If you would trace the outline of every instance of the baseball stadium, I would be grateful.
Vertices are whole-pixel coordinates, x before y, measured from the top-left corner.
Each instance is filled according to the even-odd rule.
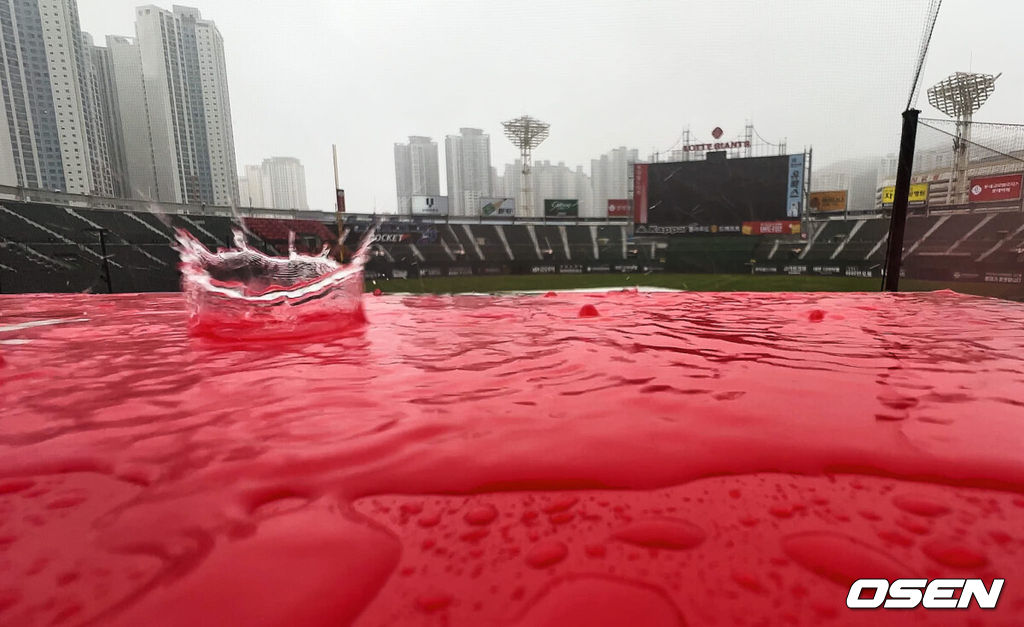
[[[1012,119],[1024,76],[1014,68],[1018,6],[944,1],[559,3],[349,2],[258,3],[216,0],[194,7],[122,6],[122,0],[0,0],[0,278],[0,626],[454,626],[1021,625],[1024,612],[1024,124]],[[327,155],[328,132],[344,139],[331,165],[309,164],[323,211],[308,209],[302,165],[294,156],[238,167],[233,133],[245,158],[308,144]],[[482,118],[503,143],[468,125],[445,137],[446,170],[428,133]],[[86,21],[123,33],[132,17],[136,36],[109,35],[103,47],[82,29]],[[575,170],[550,155],[590,156],[610,145],[623,145]],[[511,160],[501,175],[490,163],[491,149]]]

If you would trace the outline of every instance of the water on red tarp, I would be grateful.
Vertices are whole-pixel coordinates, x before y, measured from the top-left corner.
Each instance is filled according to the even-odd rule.
[[[1024,305],[945,292],[920,295],[722,294],[609,292],[506,297],[385,295],[364,300],[367,322],[330,337],[230,343],[189,336],[181,295],[3,296],[0,310],[0,624],[471,625],[1022,624],[1024,611]],[[854,612],[844,605],[853,578],[1006,578],[997,610]],[[589,304],[600,316],[579,317]]]

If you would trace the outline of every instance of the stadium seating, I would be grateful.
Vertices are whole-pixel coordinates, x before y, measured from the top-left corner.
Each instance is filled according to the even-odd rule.
[[[373,216],[346,216],[346,248],[355,250],[374,226],[382,237],[372,245],[368,276],[417,276],[442,274],[532,272],[581,272],[595,265],[600,271],[646,266],[681,272],[727,273],[776,272],[878,274],[885,259],[889,219],[879,217],[810,222],[807,237],[701,234],[665,238],[647,237],[628,238],[629,228],[622,225],[573,225],[461,222],[437,224],[393,217],[382,221]],[[0,291],[106,291],[104,264],[97,229],[103,229],[111,281],[115,291],[173,290],[178,288],[177,254],[171,246],[175,227],[189,231],[211,250],[233,246],[234,219],[221,215],[161,215],[0,200]],[[905,231],[904,266],[907,276],[943,280],[986,280],[986,273],[1020,274],[1024,260],[1024,214],[1018,211],[978,212],[909,216]],[[323,221],[246,217],[249,244],[270,254],[286,254],[289,233],[294,231],[298,250],[318,253],[322,244],[337,239],[332,215]]]

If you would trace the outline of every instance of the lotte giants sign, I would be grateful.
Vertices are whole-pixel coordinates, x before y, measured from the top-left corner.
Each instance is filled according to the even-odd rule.
[[[970,203],[983,202],[1013,201],[1021,199],[1022,173],[1007,175],[977,178],[970,179],[969,199]]]

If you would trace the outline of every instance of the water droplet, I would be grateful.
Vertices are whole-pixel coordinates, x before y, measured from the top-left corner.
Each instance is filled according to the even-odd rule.
[[[552,298],[557,296],[557,294],[553,291],[549,291],[543,296],[546,298]]]
[[[445,609],[450,605],[453,599],[449,594],[438,592],[433,592],[416,597],[416,606],[422,611],[430,613]]]
[[[701,528],[683,519],[664,518],[659,519],[635,522],[613,533],[615,539],[632,544],[652,548],[658,548],[674,550],[687,549],[697,546],[705,540],[705,533]]]
[[[820,322],[824,320],[826,313],[822,310],[816,309],[811,311],[808,315],[809,321],[814,322]]]
[[[749,591],[757,593],[761,593],[765,592],[765,589],[757,578],[749,573],[745,572],[734,571],[731,575],[732,579],[741,587]]]
[[[30,480],[16,480],[18,479],[0,482],[0,495],[14,493],[26,490],[36,485],[34,481]]]
[[[74,507],[83,503],[86,499],[80,496],[69,496],[67,497],[59,498],[45,505],[47,509],[65,509]]]
[[[904,518],[900,518],[895,521],[897,525],[907,531],[916,535],[926,535],[931,531],[931,527],[927,524],[921,521]]]
[[[587,304],[582,306],[580,310],[578,316],[581,318],[588,318],[597,317],[600,315],[597,309],[593,304]]]
[[[376,296],[381,296],[382,294],[382,290],[379,288],[375,288],[373,291],[373,295]]]
[[[536,568],[545,568],[556,564],[564,559],[568,553],[568,546],[562,542],[553,540],[547,540],[538,543],[529,550],[525,557],[526,563],[530,566]]]
[[[947,566],[965,568],[976,568],[988,564],[988,558],[982,553],[955,541],[937,540],[927,543],[922,547],[922,551],[929,557],[939,563]]]
[[[579,498],[575,496],[567,496],[556,499],[543,508],[543,511],[548,514],[566,511],[570,509],[579,502]],[[532,513],[536,516],[536,511]]]
[[[478,542],[489,534],[489,529],[485,528],[478,528],[462,534],[458,537],[463,541],[472,543],[474,542]]]
[[[491,523],[498,515],[498,511],[493,505],[485,504],[471,509],[465,514],[464,519],[468,524],[475,525],[486,525]]]
[[[857,579],[867,577],[891,579],[901,577],[909,571],[906,566],[900,564],[883,551],[849,536],[827,531],[809,531],[785,536],[781,544],[785,554],[803,567],[825,578],[844,586],[849,586]]]
[[[881,413],[875,414],[875,420],[882,422],[897,422],[905,420],[910,416],[907,412],[891,412],[889,413]]]
[[[433,514],[428,514],[421,517],[417,520],[417,524],[421,527],[428,528],[436,526],[440,523],[441,519],[441,513],[431,513]]]
[[[895,531],[884,530],[877,533],[878,537],[887,542],[905,547],[909,547],[913,545],[913,540],[910,538]]]
[[[890,408],[898,410],[904,410],[912,408],[919,404],[918,399],[913,397],[891,392],[888,392],[878,395],[877,399],[884,405]]]
[[[678,627],[687,623],[669,596],[661,588],[648,584],[614,577],[590,575],[583,576],[573,575],[558,579],[543,590],[540,597],[532,601],[525,613],[515,624],[521,627],[609,627],[625,625],[642,625],[646,627]]]
[[[909,495],[898,495],[893,498],[894,505],[900,509],[909,513],[927,517],[938,517],[948,513],[952,510],[945,505],[928,500],[917,496]]]

